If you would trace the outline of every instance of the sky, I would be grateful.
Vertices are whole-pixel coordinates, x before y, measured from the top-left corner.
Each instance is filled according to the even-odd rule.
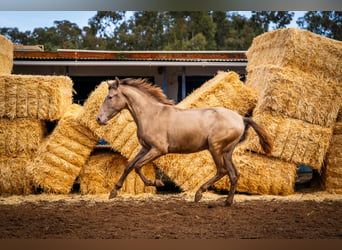
[[[10,28],[18,27],[19,31],[23,32],[28,30],[31,31],[35,28],[42,27],[52,27],[54,21],[58,21],[67,20],[78,25],[78,27],[82,29],[83,27],[88,25],[88,20],[93,17],[96,13],[96,11],[0,11],[0,28],[5,27],[12,27]],[[296,11],[292,23],[288,27],[297,27],[296,21],[298,17],[304,16],[305,11]],[[241,11],[240,14],[249,17],[251,12],[245,11]]]

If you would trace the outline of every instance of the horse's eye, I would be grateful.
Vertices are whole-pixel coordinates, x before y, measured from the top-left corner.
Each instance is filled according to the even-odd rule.
[[[112,96],[108,96],[108,99],[112,99]]]

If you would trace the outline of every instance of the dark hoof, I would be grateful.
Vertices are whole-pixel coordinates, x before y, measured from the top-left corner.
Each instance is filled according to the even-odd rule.
[[[198,202],[201,200],[202,196],[202,192],[200,190],[196,192],[195,196],[195,200],[193,201]]]
[[[156,179],[158,180],[155,180],[155,186],[158,187],[163,187],[164,185],[164,183],[160,180]]]
[[[109,196],[109,199],[112,199],[116,197],[117,195],[117,190],[114,188],[111,192]]]
[[[233,202],[229,200],[228,202],[228,199],[225,203],[225,206],[228,207],[232,206],[232,204]]]

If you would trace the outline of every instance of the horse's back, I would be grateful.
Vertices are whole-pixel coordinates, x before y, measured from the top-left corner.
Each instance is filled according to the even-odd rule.
[[[234,140],[242,136],[244,129],[243,119],[240,115],[233,111],[228,109],[217,107],[219,108],[188,109],[176,109],[170,120],[168,135],[169,148],[169,152],[183,151],[184,152],[195,152],[207,148],[210,141],[225,141]]]

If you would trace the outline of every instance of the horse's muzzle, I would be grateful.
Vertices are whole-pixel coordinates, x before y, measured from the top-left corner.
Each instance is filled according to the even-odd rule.
[[[99,125],[107,125],[107,121],[103,121],[100,117],[101,116],[97,116],[96,121],[97,121]]]

